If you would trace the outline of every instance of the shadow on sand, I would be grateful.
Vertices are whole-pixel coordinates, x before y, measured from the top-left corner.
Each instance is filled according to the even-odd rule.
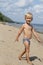
[[[31,56],[30,59],[30,61],[33,61],[37,59],[38,60],[41,62],[42,62],[40,58],[36,56]],[[22,57],[23,60],[26,60],[26,57]]]

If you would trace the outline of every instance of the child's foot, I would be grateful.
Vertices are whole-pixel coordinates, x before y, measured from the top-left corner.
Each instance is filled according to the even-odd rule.
[[[20,55],[19,57],[18,57],[20,61],[21,59]]]
[[[30,60],[26,62],[30,64],[30,65],[34,65],[33,64]]]

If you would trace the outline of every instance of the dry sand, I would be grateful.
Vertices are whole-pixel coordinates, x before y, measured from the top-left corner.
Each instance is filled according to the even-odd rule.
[[[18,60],[18,56],[20,52],[22,52],[23,49],[24,51],[24,47],[22,39],[23,37],[21,34],[19,42],[15,42],[15,40],[18,30],[18,28],[11,26],[0,24],[0,65],[30,65],[26,63],[28,62],[24,59],[26,59],[25,56],[25,54],[20,62],[19,58]],[[31,40],[30,51],[30,59],[33,63],[35,65],[43,65],[43,46],[38,43],[34,37],[33,36]],[[39,33],[39,35],[43,40],[43,34]]]

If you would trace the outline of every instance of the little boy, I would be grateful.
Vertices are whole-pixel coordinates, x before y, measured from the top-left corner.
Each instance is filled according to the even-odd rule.
[[[42,42],[41,41],[38,35],[38,34],[34,29],[32,26],[31,24],[30,26],[31,21],[33,20],[33,16],[32,13],[28,12],[25,16],[25,19],[26,21],[22,26],[18,32],[18,34],[16,38],[16,41],[18,41],[18,39],[22,32],[23,32],[24,36],[23,41],[25,48],[25,50],[19,55],[19,59],[20,61],[22,57],[26,52],[26,59],[28,63],[32,65],[32,63],[29,58],[30,46],[30,40],[32,37],[32,32],[38,41],[38,42]]]

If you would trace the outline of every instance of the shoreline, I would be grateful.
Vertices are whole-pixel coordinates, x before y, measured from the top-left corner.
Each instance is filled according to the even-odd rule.
[[[15,25],[10,24],[12,23],[5,22],[0,22],[0,24],[11,26],[18,28],[20,28],[22,24],[13,23]],[[40,31],[36,30],[36,32],[43,34],[43,33],[40,29]],[[36,29],[36,28],[35,27],[35,29]]]

